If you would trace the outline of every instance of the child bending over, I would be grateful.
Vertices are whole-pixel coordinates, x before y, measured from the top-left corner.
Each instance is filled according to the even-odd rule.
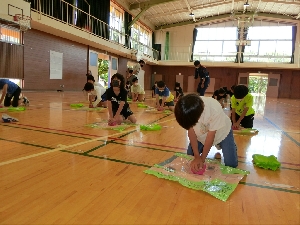
[[[175,117],[180,126],[187,130],[190,143],[187,150],[187,155],[193,155],[194,159],[191,163],[191,169],[195,171],[201,170],[212,145],[219,145],[222,149],[225,165],[232,167],[237,167],[238,163],[237,158],[237,148],[233,137],[233,133],[231,127],[231,122],[228,116],[224,112],[218,101],[210,97],[201,97],[196,94],[189,94],[179,99],[175,107]]]
[[[214,92],[212,97],[215,99],[221,104],[222,108],[224,108],[224,102],[226,101],[227,97],[227,91],[223,88],[221,88],[215,91]]]
[[[181,96],[182,98],[183,94],[184,96],[182,88],[180,87],[180,83],[179,82],[175,82],[175,89],[174,87],[175,95],[175,100],[173,101],[177,102]]]
[[[174,111],[174,97],[163,81],[158,81],[157,83],[157,87],[155,91],[156,97],[156,106],[159,111],[163,110],[163,107],[167,106],[169,110]]]
[[[102,89],[98,86],[94,86],[94,84],[90,82],[87,82],[84,87],[84,90],[88,93],[90,93],[89,98],[89,108],[92,108],[101,107],[101,106],[106,108],[107,107],[107,103],[106,92],[103,93],[103,89]]]
[[[249,92],[248,88],[244,85],[237,85],[234,89],[234,94],[231,98],[232,114],[232,119],[233,127],[238,129],[240,125],[245,128],[252,128],[254,119],[255,111],[253,108],[253,97]]]
[[[135,78],[132,80],[133,84],[131,87],[131,89],[132,97],[133,101],[144,101],[145,97],[145,92],[143,88],[142,88],[140,84],[138,84],[138,78]]]
[[[124,120],[129,119],[132,123],[136,123],[136,119],[127,102],[127,92],[125,88],[125,81],[124,77],[120,74],[117,73],[112,76],[111,81],[111,86],[107,91],[108,110],[109,114],[109,123],[114,123],[121,124]]]

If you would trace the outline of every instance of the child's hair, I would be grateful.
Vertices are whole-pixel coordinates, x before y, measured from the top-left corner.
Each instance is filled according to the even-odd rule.
[[[165,87],[165,83],[162,81],[158,81],[157,83],[157,87],[160,88],[164,88]]]
[[[128,81],[127,80],[126,85],[130,85],[130,81]]]
[[[179,82],[175,82],[175,87],[180,87],[180,83]]]
[[[132,83],[136,83],[134,82],[138,81],[138,78],[136,77],[132,79]]]
[[[94,85],[91,83],[87,82],[84,87],[85,92],[86,91],[90,91],[94,89]]]
[[[194,63],[194,66],[196,66],[200,65],[200,61],[198,60],[197,59]]]
[[[87,75],[87,80],[93,80],[91,81],[95,82],[94,76],[92,75]]]
[[[225,91],[226,93],[228,90],[226,86],[225,86],[223,87],[222,87]]]
[[[226,90],[224,88],[220,88],[218,91],[219,94],[226,94]]]
[[[115,79],[116,78],[120,80],[121,81],[120,86],[120,88],[123,88],[124,90],[125,86],[125,78],[123,77],[124,76],[118,73],[114,74],[111,78],[111,81]]]
[[[234,89],[234,95],[236,99],[243,99],[249,92],[248,86],[247,88],[245,85],[237,85]]]
[[[201,98],[196,94],[189,94],[180,98],[177,103],[174,111],[176,119],[180,126],[187,130],[194,126],[198,121],[204,109],[204,104]]]
[[[231,90],[235,90],[234,89],[236,86],[237,85],[232,85],[231,88]]]
[[[133,70],[131,69],[128,71],[131,75],[133,72]]]

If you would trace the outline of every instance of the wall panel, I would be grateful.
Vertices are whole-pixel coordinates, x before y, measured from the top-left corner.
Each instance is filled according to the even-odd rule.
[[[238,73],[256,73],[259,71],[262,73],[267,73],[282,74],[279,89],[279,98],[300,98],[300,71],[298,70],[281,69],[247,68],[231,68],[215,67],[207,68],[210,74],[210,77],[216,79],[215,89],[226,86],[229,90],[232,85],[237,84],[238,78]],[[180,73],[184,75],[184,80],[188,80],[188,76],[194,76],[194,67],[174,66],[152,66],[152,70],[158,74],[162,74],[167,85],[170,89],[174,89],[175,84],[176,74]],[[187,82],[184,82],[183,89],[184,92],[187,92],[188,87]],[[198,80],[194,82],[199,82],[199,77]]]
[[[25,45],[24,48],[24,90],[54,90],[61,89],[59,85],[65,85],[64,90],[82,90],[83,87],[86,81],[86,77],[88,53],[88,46],[83,45],[75,42],[36,30],[32,29],[25,33],[24,38]],[[50,79],[50,66],[49,62],[50,58],[50,50],[63,53],[63,79]]]

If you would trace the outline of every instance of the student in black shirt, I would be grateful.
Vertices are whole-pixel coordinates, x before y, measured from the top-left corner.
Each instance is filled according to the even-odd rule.
[[[129,119],[132,123],[136,123],[136,119],[127,102],[127,92],[125,88],[125,81],[124,77],[120,74],[117,73],[112,76],[111,81],[111,85],[109,89],[107,89],[107,99],[108,103],[109,119],[109,124],[112,125],[121,124],[124,120]]]
[[[197,79],[200,77],[200,81],[197,88],[197,92],[198,92],[200,96],[204,96],[205,92],[208,87],[210,83],[210,78],[209,73],[206,68],[207,67],[202,66],[199,60],[197,60],[194,62],[195,70],[195,74],[194,78]]]
[[[184,96],[182,88],[180,87],[180,83],[179,82],[175,82],[175,89],[174,87],[175,95],[175,101],[178,101],[181,96],[182,98],[183,94]]]

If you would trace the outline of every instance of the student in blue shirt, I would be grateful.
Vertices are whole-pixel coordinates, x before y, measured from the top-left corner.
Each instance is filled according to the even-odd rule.
[[[0,104],[1,106],[4,99],[4,106],[7,107],[11,106],[12,105],[13,107],[17,107],[20,105],[24,104],[25,106],[29,105],[29,101],[25,96],[20,99],[21,89],[18,85],[13,82],[12,82],[7,79],[0,79],[0,90],[2,90],[2,94],[0,100]]]

